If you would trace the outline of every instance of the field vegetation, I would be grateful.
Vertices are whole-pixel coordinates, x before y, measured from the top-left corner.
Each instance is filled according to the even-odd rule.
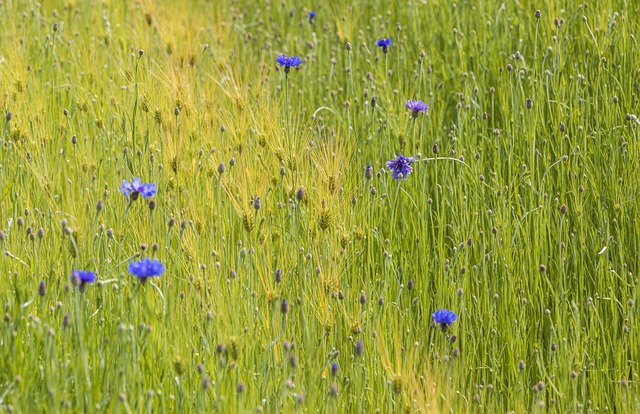
[[[638,284],[640,233],[638,195],[640,102],[640,2],[627,0],[569,1],[366,0],[317,2],[282,0],[136,1],[0,0],[0,250],[0,412],[53,412],[463,413],[468,412],[632,413],[640,411],[638,376],[640,358]]]

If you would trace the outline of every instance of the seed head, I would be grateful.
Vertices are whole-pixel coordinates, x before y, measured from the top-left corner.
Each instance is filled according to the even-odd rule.
[[[202,381],[202,390],[205,391],[209,388],[211,381],[209,377],[205,377]]]
[[[361,292],[360,296],[359,301],[361,305],[365,305],[367,301],[367,297],[364,291],[361,291]]]
[[[518,369],[520,370],[524,370],[525,366],[525,362],[522,360],[520,360],[518,364]]]

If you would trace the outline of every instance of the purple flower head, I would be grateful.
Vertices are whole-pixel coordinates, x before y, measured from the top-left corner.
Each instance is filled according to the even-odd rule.
[[[354,352],[356,356],[361,356],[364,352],[364,345],[362,339],[359,339],[356,343],[354,348]]]
[[[72,283],[80,288],[80,290],[84,290],[87,283],[91,283],[95,282],[96,278],[95,274],[92,271],[74,270],[71,275],[71,279]]]
[[[156,277],[160,275],[165,272],[165,267],[160,261],[147,258],[144,258],[139,261],[135,262],[130,262],[128,268],[128,272],[136,276],[143,282],[150,277]]]
[[[389,38],[380,38],[377,42],[377,46],[383,48],[388,47],[392,44],[392,40]]]
[[[315,16],[316,18],[317,13],[314,11],[312,11],[308,13],[309,18],[309,22],[312,23],[313,23]]]
[[[287,56],[284,54],[282,54],[277,57],[276,61],[278,65],[284,67],[285,73],[289,73],[291,67],[298,68],[299,65],[303,63],[302,59],[297,56]]]
[[[377,46],[382,48],[383,53],[385,53],[385,55],[388,51],[388,47],[392,44],[392,40],[389,38],[381,38],[376,42]]]
[[[154,196],[157,192],[156,183],[142,183],[140,179],[135,176],[129,184],[125,179],[119,189],[125,197],[129,197],[133,201],[137,199],[140,194],[145,198]]]
[[[419,114],[420,113],[425,113],[427,112],[429,108],[427,104],[421,101],[417,100],[416,101],[408,100],[405,106],[412,111],[412,115],[415,119]]]
[[[405,157],[400,155],[395,159],[389,160],[386,165],[391,171],[394,179],[407,179],[408,174],[412,172],[412,167],[410,166],[414,161],[414,157]]]
[[[42,297],[44,297],[46,294],[46,284],[44,281],[40,281],[38,288],[38,294]]]
[[[373,177],[373,169],[371,165],[367,165],[366,169],[365,170],[365,177],[368,181],[369,180]]]
[[[336,376],[338,372],[339,368],[339,366],[337,362],[333,362],[331,365],[331,374],[334,376]]]
[[[449,328],[452,323],[457,320],[457,315],[452,311],[444,309],[440,309],[435,311],[432,315],[433,319],[436,324],[440,324],[441,330],[445,331]]]

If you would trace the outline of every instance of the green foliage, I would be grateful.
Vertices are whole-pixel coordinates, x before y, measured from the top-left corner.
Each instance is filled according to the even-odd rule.
[[[532,2],[377,0],[312,2],[235,0],[168,2],[24,2],[0,1],[0,104],[5,114],[0,151],[0,302],[0,410],[19,412],[336,412],[639,412],[638,392],[638,216],[640,50],[638,2],[603,0],[591,4],[553,0]],[[127,264],[138,256],[152,256],[166,264],[167,273],[143,284],[127,273]],[[157,196],[130,202],[117,189],[133,176],[158,184]],[[417,157],[407,180],[395,181],[384,164],[398,154]],[[94,270],[99,282],[80,291],[68,279],[74,269]],[[446,307],[460,316],[446,333],[432,323],[431,312]],[[305,63],[286,74],[274,61],[279,54],[299,55]],[[426,101],[430,112],[414,117],[404,106],[408,99]],[[382,36],[394,40],[386,55],[375,43]],[[312,6],[318,15],[309,23]]]

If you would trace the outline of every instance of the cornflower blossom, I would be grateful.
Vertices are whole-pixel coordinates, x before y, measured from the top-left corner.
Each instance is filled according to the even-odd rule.
[[[150,277],[157,277],[165,272],[165,268],[163,264],[159,261],[153,259],[145,258],[135,262],[130,262],[128,266],[128,271],[137,277],[143,282]]]
[[[427,104],[423,102],[418,100],[414,101],[409,99],[405,105],[406,108],[411,110],[412,111],[412,115],[415,119],[420,113],[425,113],[427,112],[429,108]]]
[[[143,183],[139,178],[135,177],[130,182],[123,180],[122,184],[119,189],[125,197],[129,197],[134,202],[141,194],[145,199],[154,196],[157,192],[157,188],[155,183]]]
[[[396,158],[388,161],[386,164],[390,171],[392,172],[393,178],[397,180],[402,179],[406,179],[408,175],[412,172],[412,167],[410,166],[414,161],[414,157],[407,157],[400,155]]]
[[[282,54],[277,57],[276,61],[279,66],[283,67],[286,74],[290,72],[291,67],[296,68],[304,62],[297,56],[287,56],[284,54]]]
[[[435,311],[432,315],[433,319],[436,324],[439,324],[442,330],[445,331],[450,327],[452,323],[456,321],[458,317],[454,312],[445,309],[441,309]]]
[[[376,42],[377,46],[382,48],[383,53],[387,53],[388,51],[388,47],[392,44],[392,40],[389,38],[381,38]]]

